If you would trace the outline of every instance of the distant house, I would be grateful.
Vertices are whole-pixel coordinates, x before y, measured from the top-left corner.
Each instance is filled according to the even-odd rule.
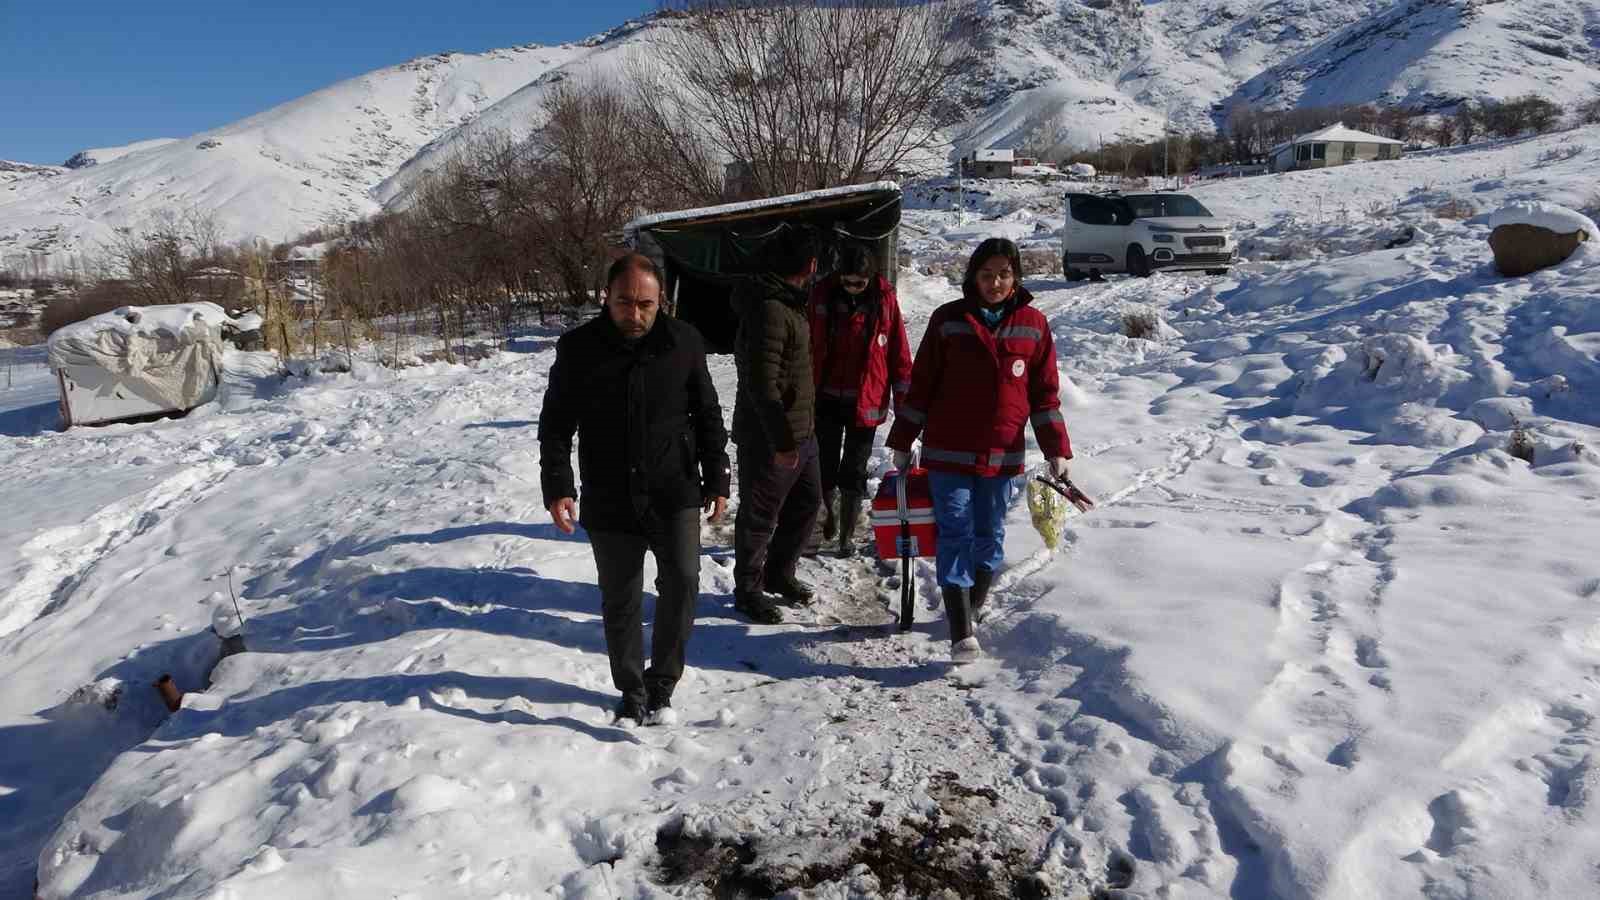
[[[992,178],[1010,178],[1014,173],[1017,162],[1014,151],[1009,149],[977,149],[962,160],[964,174],[975,177]]]
[[[1299,136],[1275,147],[1269,152],[1269,167],[1272,172],[1280,172],[1331,167],[1361,161],[1398,159],[1403,153],[1403,142],[1346,127],[1342,122],[1323,129]]]

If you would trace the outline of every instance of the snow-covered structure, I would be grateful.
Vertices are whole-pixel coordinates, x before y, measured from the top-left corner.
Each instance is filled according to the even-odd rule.
[[[1269,153],[1271,171],[1276,172],[1332,167],[1359,161],[1398,159],[1403,153],[1403,142],[1347,127],[1342,122],[1322,129],[1298,136],[1273,148]]]
[[[1012,176],[1017,163],[1014,151],[1009,149],[988,148],[975,150],[962,160],[961,164],[965,174],[976,177],[993,178],[1007,178]]]
[[[101,424],[164,414],[186,412],[215,398],[222,369],[222,325],[236,323],[216,304],[202,302],[148,307],[125,307],[66,326],[52,333],[47,343],[47,362],[58,379],[63,425]]]
[[[898,233],[903,198],[897,182],[881,181],[701,208],[647,215],[630,222],[623,230],[623,243],[661,264],[666,280],[664,287],[672,314],[694,325],[716,352],[731,352],[737,321],[728,302],[737,278],[762,271],[762,248],[770,238],[787,228],[814,228],[830,245],[846,239],[864,243],[875,249],[880,271],[893,282],[898,266]],[[827,272],[833,246],[823,247],[823,272]]]

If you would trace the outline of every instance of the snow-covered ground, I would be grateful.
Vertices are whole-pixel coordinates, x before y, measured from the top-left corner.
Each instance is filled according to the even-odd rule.
[[[1070,521],[1066,547],[1047,554],[1020,507],[1013,514],[996,614],[978,631],[994,661],[951,672],[940,611],[924,606],[910,635],[896,633],[878,593],[893,588],[869,563],[806,562],[830,597],[776,627],[751,626],[731,614],[729,527],[707,527],[701,602],[676,728],[615,728],[589,548],[556,532],[539,506],[535,428],[555,335],[535,335],[482,364],[279,380],[270,357],[234,354],[222,399],[181,421],[49,432],[47,380],[0,400],[0,478],[9,515],[0,524],[0,894],[25,893],[38,863],[42,897],[658,896],[701,889],[814,895],[1084,896],[1107,885],[1148,897],[1586,897],[1600,893],[1592,849],[1600,844],[1600,572],[1592,548],[1600,526],[1600,249],[1591,243],[1561,267],[1511,281],[1493,273],[1483,220],[1436,220],[1429,196],[1466,191],[1485,212],[1505,200],[1575,201],[1594,151],[1537,165],[1547,146],[1525,142],[1433,158],[1207,186],[1205,202],[1262,232],[1327,226],[1328,196],[1380,200],[1398,211],[1348,216],[1354,237],[1303,258],[1241,264],[1230,277],[1030,281],[1057,337],[1078,480],[1101,506]],[[1048,250],[1061,220],[1055,192],[999,185],[963,225],[935,203],[909,212],[901,292],[913,340],[952,286],[920,265],[999,232]],[[227,658],[201,693],[218,642],[205,629],[232,614],[230,575],[251,652]],[[1156,341],[1123,337],[1123,314],[1153,312],[1167,324]],[[169,718],[149,684],[167,671],[191,694]],[[1385,250],[1377,239],[1407,221],[1418,229],[1410,244]],[[735,374],[721,357],[712,374],[729,402]]]

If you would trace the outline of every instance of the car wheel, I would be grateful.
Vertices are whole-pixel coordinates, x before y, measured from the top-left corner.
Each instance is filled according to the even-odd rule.
[[[1071,268],[1068,262],[1068,255],[1064,252],[1062,257],[1063,273],[1065,279],[1070,282],[1075,282],[1081,280],[1087,276],[1083,271]]]
[[[1129,273],[1137,277],[1146,278],[1151,277],[1152,271],[1149,261],[1141,247],[1136,244],[1130,246],[1127,252],[1126,268]]]
[[[1218,268],[1216,269],[1209,269],[1205,270],[1205,274],[1213,276],[1224,276],[1229,274],[1230,270],[1229,268]]]

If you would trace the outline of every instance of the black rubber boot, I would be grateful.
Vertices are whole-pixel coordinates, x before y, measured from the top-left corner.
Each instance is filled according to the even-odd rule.
[[[969,611],[969,600],[968,589],[962,587],[943,585],[941,587],[946,614],[950,625],[951,640],[953,644],[971,636],[972,635]]]
[[[782,620],[782,614],[773,603],[761,594],[749,594],[736,591],[734,597],[734,609],[745,616],[753,622],[761,624],[780,624]]]
[[[822,534],[825,541],[832,540],[837,532],[837,521],[835,513],[835,502],[837,498],[838,490],[830,490],[825,492],[823,496],[822,523]]]
[[[793,576],[768,574],[765,580],[765,590],[781,597],[784,602],[790,605],[801,606],[811,603],[815,595],[813,589]]]
[[[974,583],[970,590],[970,608],[972,616],[975,621],[982,622],[985,616],[985,607],[994,577],[994,572],[990,569],[976,568],[973,577]]]
[[[845,493],[840,496],[839,519],[839,558],[853,558],[858,551],[853,540],[863,502],[862,494]]]

